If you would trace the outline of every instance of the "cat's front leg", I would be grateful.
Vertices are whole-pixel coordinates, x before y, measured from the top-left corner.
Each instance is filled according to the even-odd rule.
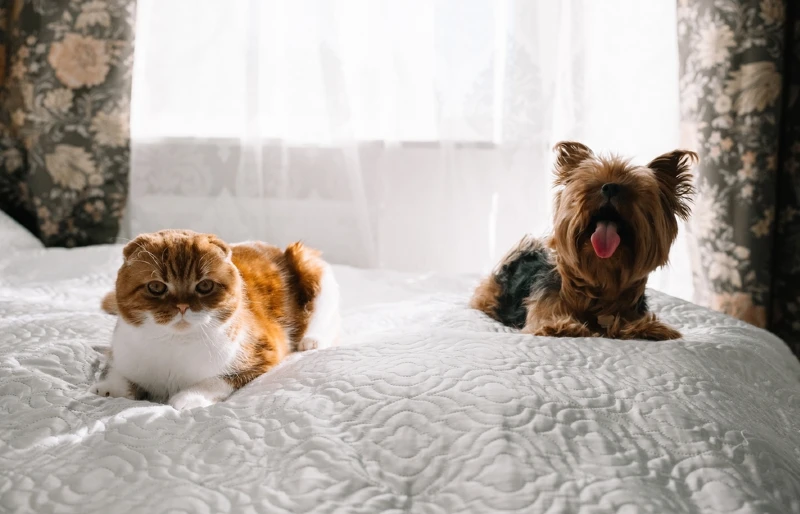
[[[114,368],[112,364],[104,376],[89,388],[90,393],[105,397],[119,397],[131,399],[135,399],[134,394],[134,389],[130,381],[124,377],[121,373]]]
[[[235,390],[225,379],[218,377],[212,377],[197,383],[177,393],[170,397],[168,403],[177,410],[187,410],[202,407],[207,407],[221,401],[225,400]]]

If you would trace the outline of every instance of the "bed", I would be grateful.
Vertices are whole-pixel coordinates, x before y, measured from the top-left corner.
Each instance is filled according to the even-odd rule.
[[[100,366],[115,320],[98,309],[101,296],[109,289],[121,258],[120,246],[101,246],[70,250],[45,249],[19,226],[0,215],[0,512],[196,512],[200,513],[375,512],[450,513],[454,512],[709,513],[800,513],[800,365],[779,339],[748,324],[651,291],[653,309],[684,332],[685,340],[664,343],[531,337],[501,326],[465,305],[478,276],[418,275],[335,267],[343,294],[343,334],[341,347],[296,354],[219,405],[180,413],[166,405],[96,397],[86,392]]]

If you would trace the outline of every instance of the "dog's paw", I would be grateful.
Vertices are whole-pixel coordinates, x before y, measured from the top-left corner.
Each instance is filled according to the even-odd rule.
[[[654,341],[662,341],[673,340],[682,338],[682,334],[669,326],[663,325],[649,327],[635,331],[623,331],[621,335],[621,339],[634,339]]]
[[[217,402],[198,391],[182,391],[172,396],[169,400],[169,404],[178,411],[207,407]]]
[[[134,399],[133,395],[127,382],[123,383],[118,380],[101,380],[92,385],[88,390],[90,393],[104,397],[116,397]]]
[[[676,330],[657,319],[653,314],[642,319],[621,326],[618,334],[611,337],[617,337],[621,339],[632,339],[656,341],[660,341],[673,340],[682,338],[682,334]]]
[[[562,323],[558,323],[541,325],[530,331],[524,329],[524,331],[536,336],[555,337],[592,337],[593,333],[587,326],[576,322],[566,322]]]

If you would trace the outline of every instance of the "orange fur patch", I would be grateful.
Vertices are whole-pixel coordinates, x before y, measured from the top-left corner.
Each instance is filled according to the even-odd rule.
[[[112,315],[116,315],[119,313],[117,308],[116,301],[116,297],[114,292],[108,292],[103,298],[101,302],[101,309],[107,313]]]
[[[262,342],[251,348],[239,371],[226,378],[234,388],[239,388],[279,362],[295,347],[305,333],[313,307],[313,303],[320,289],[320,281],[324,264],[317,251],[306,247],[299,242],[289,245],[285,251],[262,242],[233,245],[233,262],[244,280],[252,323],[249,329],[254,339]],[[260,330],[254,334],[253,327]]]
[[[499,321],[496,314],[498,305],[498,299],[501,293],[500,286],[492,274],[482,280],[476,289],[470,301],[470,307],[481,311],[494,319]]]

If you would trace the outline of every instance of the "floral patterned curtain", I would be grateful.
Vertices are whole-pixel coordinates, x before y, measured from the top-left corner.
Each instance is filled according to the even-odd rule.
[[[0,5],[0,129],[0,207],[32,231],[48,246],[73,246],[112,242],[117,234],[127,195],[129,162],[129,117],[135,0],[1,0]]]
[[[769,329],[782,337],[800,355],[800,150],[800,16],[795,0],[678,0],[678,16],[682,127],[685,146],[695,149],[701,157],[697,177],[698,195],[690,228],[694,245],[694,278],[697,302]]]

